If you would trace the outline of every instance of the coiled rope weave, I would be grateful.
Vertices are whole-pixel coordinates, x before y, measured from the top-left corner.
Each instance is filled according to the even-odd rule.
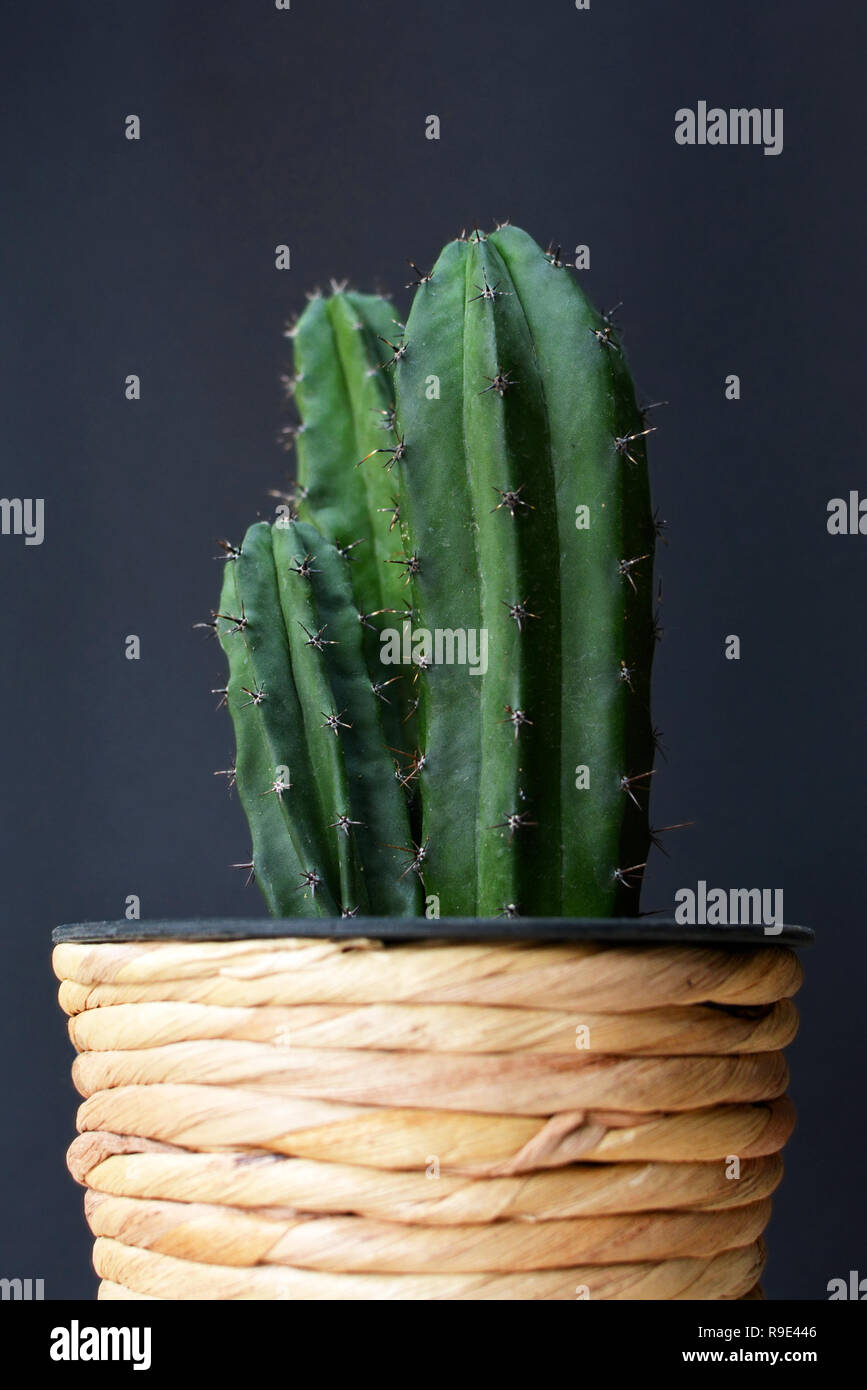
[[[761,1237],[782,1169],[779,1153],[793,1126],[783,1049],[796,1032],[800,963],[788,948],[516,943],[492,944],[341,942],[289,938],[224,942],[59,944],[53,962],[77,1057],[72,1072],[83,1101],[68,1159],[73,1176],[88,1189],[85,1206],[103,1299],[756,1299],[764,1255]]]

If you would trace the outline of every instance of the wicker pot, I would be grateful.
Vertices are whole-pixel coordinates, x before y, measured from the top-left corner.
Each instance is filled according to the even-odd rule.
[[[421,924],[368,918],[359,937],[361,922],[131,923],[59,929],[53,959],[76,1056],[72,1075],[83,1097],[68,1166],[84,1187],[102,1299],[480,1299],[729,1300],[761,1297],[762,1237],[793,1121],[783,1049],[796,1033],[802,928],[769,938],[756,929],[690,929],[667,923],[448,921]]]

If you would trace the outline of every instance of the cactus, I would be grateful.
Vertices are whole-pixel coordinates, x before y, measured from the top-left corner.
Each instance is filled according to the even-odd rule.
[[[312,302],[296,328],[300,520],[253,526],[229,563],[216,626],[230,661],[228,703],[236,726],[238,787],[253,830],[253,866],[272,912],[416,914],[424,896],[443,916],[602,916],[635,912],[650,838],[647,807],[654,749],[648,694],[653,647],[652,572],[655,535],[645,457],[646,428],[613,323],[595,311],[565,268],[521,230],[509,226],[448,244],[430,274],[420,278],[404,334],[384,300],[342,293]],[[382,624],[404,626],[413,649],[413,669],[402,668],[385,704],[378,632]],[[436,634],[488,634],[485,674],[444,660],[430,643]],[[281,784],[280,766],[289,767],[292,789]],[[394,424],[390,439],[376,424]]]

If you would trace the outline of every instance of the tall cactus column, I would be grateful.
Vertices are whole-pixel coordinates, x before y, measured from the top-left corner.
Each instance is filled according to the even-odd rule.
[[[427,629],[483,628],[489,635],[489,671],[481,678],[458,666],[432,665],[421,674],[421,737],[426,761],[421,786],[427,891],[438,895],[443,914],[605,915],[634,909],[648,845],[647,784],[653,757],[648,686],[653,645],[652,560],[655,538],[646,469],[643,422],[617,338],[567,273],[526,234],[508,227],[449,245],[416,296],[394,367],[405,551],[414,555],[413,591],[417,622]]]

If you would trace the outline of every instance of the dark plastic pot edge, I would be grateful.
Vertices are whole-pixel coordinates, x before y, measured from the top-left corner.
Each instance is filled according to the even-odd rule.
[[[393,942],[442,939],[457,941],[597,941],[603,944],[689,944],[698,946],[777,945],[800,948],[814,943],[814,931],[800,925],[784,925],[780,931],[759,926],[680,925],[671,917],[602,919],[530,918],[446,918],[430,920],[424,918],[360,917],[351,919],[321,918],[234,918],[89,922],[57,926],[52,933],[52,943],[99,943],[168,940],[219,941],[285,937],[355,939],[363,936]]]

